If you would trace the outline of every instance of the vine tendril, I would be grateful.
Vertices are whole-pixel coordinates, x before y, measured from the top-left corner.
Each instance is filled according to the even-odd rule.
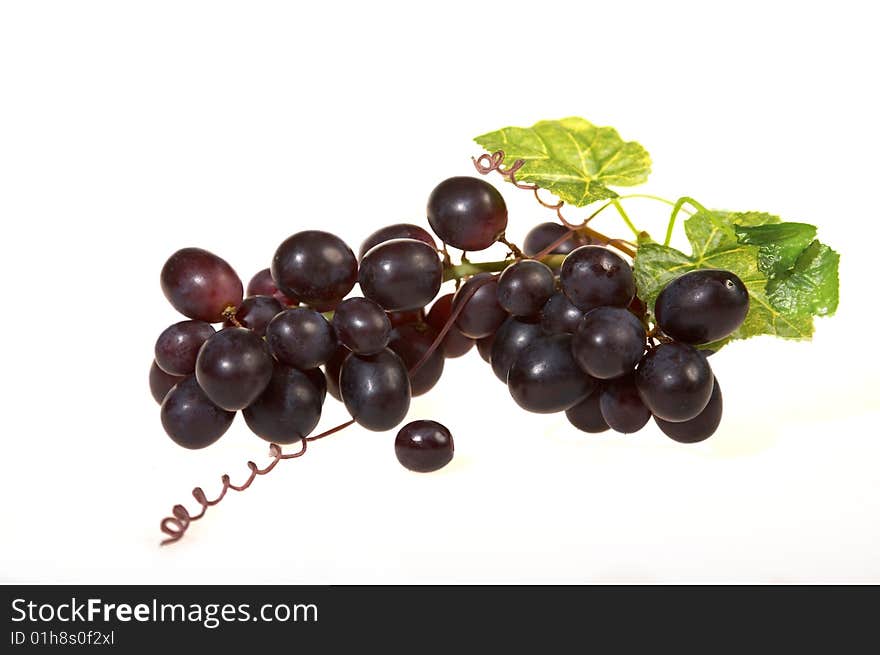
[[[554,210],[558,219],[571,233],[581,232],[589,236],[595,241],[604,245],[611,246],[631,257],[635,257],[635,245],[622,239],[610,238],[599,232],[591,229],[587,225],[595,216],[608,207],[614,204],[614,199],[603,205],[584,220],[579,223],[572,223],[561,213],[565,203],[561,200],[555,203],[548,203],[540,197],[539,191],[540,187],[534,184],[521,182],[516,179],[516,173],[525,164],[525,160],[518,159],[508,166],[504,166],[505,153],[502,149],[491,153],[484,153],[477,157],[472,157],[473,164],[478,172],[484,176],[492,172],[497,172],[506,180],[518,188],[532,191],[537,201],[546,208]],[[564,241],[567,236],[553,246],[554,248]],[[549,250],[539,254],[543,256],[549,254]]]

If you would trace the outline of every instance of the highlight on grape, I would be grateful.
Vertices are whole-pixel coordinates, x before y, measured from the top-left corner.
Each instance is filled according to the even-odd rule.
[[[520,245],[507,240],[508,210],[501,192],[481,177],[454,177],[440,182],[428,197],[425,224],[390,224],[369,235],[356,253],[337,234],[306,228],[278,245],[267,269],[256,272],[246,286],[224,258],[191,246],[171,254],[161,271],[161,287],[170,304],[186,318],[160,332],[148,381],[167,435],[188,450],[208,447],[223,436],[240,410],[252,433],[270,443],[271,462],[264,469],[249,461],[250,476],[240,485],[224,474],[221,494],[210,500],[199,486],[192,493],[200,508],[195,515],[180,504],[160,523],[168,544],[175,542],[231,489],[239,492],[283,461],[304,455],[308,444],[354,424],[373,431],[398,430],[393,448],[398,461],[412,471],[429,472],[444,467],[453,457],[453,435],[434,420],[417,420],[400,427],[409,411],[411,398],[430,391],[441,377],[445,361],[476,349],[522,410],[540,413],[564,413],[573,430],[635,434],[652,419],[663,433],[679,443],[698,443],[715,434],[722,417],[722,390],[708,358],[732,340],[762,335],[809,340],[816,317],[833,315],[838,303],[838,254],[816,238],[817,228],[762,212],[715,210],[686,195],[675,200],[612,190],[645,182],[652,160],[640,143],[623,141],[616,131],[575,117],[492,131],[475,139],[487,152],[473,160],[478,175],[499,174],[510,186],[529,191],[557,219],[534,226]],[[629,198],[648,198],[672,207],[662,242],[638,227],[624,206]],[[343,404],[352,419],[315,435],[328,394]],[[626,231],[623,238],[594,231],[591,220],[603,211],[616,211]],[[473,254],[500,242],[510,250],[504,260],[480,261]],[[681,214],[691,254],[669,246]],[[570,221],[570,207],[587,207],[586,219]],[[281,446],[294,444],[300,449],[286,454]],[[357,283],[361,295],[349,296]],[[441,294],[445,282],[455,287]]]

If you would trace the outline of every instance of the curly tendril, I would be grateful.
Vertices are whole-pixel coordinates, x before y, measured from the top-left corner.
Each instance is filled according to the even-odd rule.
[[[532,258],[539,259],[545,256],[575,233],[580,232],[590,237],[596,242],[613,247],[631,257],[635,257],[635,244],[621,239],[611,238],[588,227],[588,223],[600,212],[613,203],[606,203],[585,219],[579,223],[572,223],[561,213],[565,203],[561,200],[554,203],[548,202],[541,198],[538,185],[520,182],[516,178],[516,173],[525,165],[525,160],[518,159],[508,166],[503,165],[505,154],[503,150],[499,150],[493,153],[483,153],[477,158],[472,157],[472,161],[477,171],[482,175],[486,175],[492,172],[497,172],[506,180],[518,188],[532,191],[538,203],[544,207],[555,211],[558,220],[567,228],[568,232]]]

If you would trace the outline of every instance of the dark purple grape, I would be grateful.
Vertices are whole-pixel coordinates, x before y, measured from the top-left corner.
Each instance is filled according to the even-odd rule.
[[[381,243],[368,251],[361,261],[359,276],[359,281],[363,294],[389,311],[402,311],[413,310],[425,307],[438,293],[443,277],[443,266],[438,254],[434,249],[423,242],[412,239],[396,239]]]
[[[310,380],[319,393],[321,403],[323,406],[328,390],[328,383],[324,372],[319,368],[315,368],[302,371]]]
[[[431,472],[441,469],[452,460],[454,451],[453,437],[448,429],[440,423],[429,420],[417,420],[407,424],[400,429],[395,440],[395,453],[399,462],[407,469],[417,472]]]
[[[263,295],[245,297],[235,314],[235,318],[242,326],[251,330],[261,337],[265,335],[268,324],[276,315],[286,309],[275,297]],[[228,321],[223,326],[228,327],[235,325]]]
[[[314,430],[320,420],[322,405],[321,392],[313,383],[307,374],[291,367],[276,363],[270,382],[261,395],[249,406],[243,410],[244,419],[253,433],[267,441],[283,444],[294,443],[307,436]]]
[[[333,305],[350,292],[357,280],[358,266],[353,251],[338,237],[325,231],[309,230],[292,235],[280,245],[274,256],[271,269],[272,277],[278,287],[284,294],[314,306]]]
[[[280,291],[272,278],[270,269],[267,268],[260,271],[253,276],[247,285],[246,294],[247,297],[262,295],[271,296],[273,297],[286,307],[298,305],[298,300],[287,296]]]
[[[651,412],[643,403],[637,389],[632,374],[609,382],[604,385],[599,396],[599,402],[602,416],[610,428],[618,432],[626,434],[638,432],[651,418]]]
[[[589,245],[575,249],[564,259],[560,272],[560,280],[563,291],[574,304],[585,312],[597,307],[606,306],[627,307],[634,297],[635,289],[632,268],[623,258],[605,247]]]
[[[555,292],[555,278],[551,269],[539,261],[533,260],[521,260],[506,268],[498,280],[497,295],[499,304],[509,313],[516,316],[533,316],[538,314],[544,305]]]
[[[576,307],[562,292],[556,292],[545,304],[541,312],[541,324],[546,334],[573,334],[579,326],[584,316],[584,312]]]
[[[315,368],[325,363],[336,351],[337,341],[335,331],[322,314],[312,309],[304,308],[292,308],[279,313],[269,324],[266,331],[266,340],[272,354],[279,362],[303,370]]]
[[[551,413],[565,410],[578,403],[595,389],[597,382],[583,372],[574,360],[571,351],[571,337],[567,335],[543,336],[534,341],[519,354],[510,370],[507,380],[509,392],[519,406],[529,411],[539,413]]]
[[[325,365],[325,374],[327,385],[327,390],[330,395],[338,401],[342,401],[339,389],[339,378],[342,365],[350,353],[348,349],[339,345]]]
[[[177,384],[184,379],[184,376],[178,376],[170,375],[164,371],[153,361],[149,374],[149,384],[151,393],[155,401],[161,405],[168,392]]]
[[[654,418],[659,428],[668,436],[674,440],[683,443],[696,443],[704,440],[712,436],[720,424],[723,406],[722,396],[719,383],[715,379],[713,386],[712,394],[707,405],[695,418],[681,422],[672,422],[666,421],[656,416]]]
[[[390,430],[402,422],[409,409],[411,397],[410,383],[406,368],[400,357],[390,350],[386,349],[376,355],[362,356],[351,354],[346,358],[341,367],[339,384],[340,394],[348,412],[357,423],[369,430],[378,431]]]
[[[235,412],[222,409],[214,404],[200,387],[194,376],[188,376],[168,392],[161,407],[161,421],[166,432],[176,444],[189,449],[198,449],[206,447],[214,443],[227,431],[235,416]]]
[[[364,255],[372,248],[381,243],[391,240],[404,238],[422,241],[436,250],[436,243],[432,235],[425,229],[417,225],[405,223],[400,223],[381,228],[370,235],[365,239],[360,248],[359,255],[359,259],[363,259]]]
[[[212,402],[222,408],[231,411],[242,409],[251,404],[264,390],[272,377],[273,361],[268,348],[264,340],[248,329],[234,327],[221,330],[208,339],[199,352],[196,364],[196,378],[199,385]]]
[[[646,333],[643,325],[635,316],[626,309],[617,307],[599,307],[586,313],[581,323],[573,336],[572,345],[574,357],[583,370],[595,378],[604,379],[616,378],[632,371],[641,359],[646,347]]]
[[[568,228],[559,223],[546,222],[537,225],[528,232],[523,243],[523,252],[531,258],[536,255],[569,232]],[[578,247],[591,244],[590,238],[575,232],[547,254],[567,254]]]
[[[164,264],[160,278],[162,289],[166,297],[175,309],[187,317],[211,323],[223,322],[225,310],[239,306],[243,297],[243,286],[239,277],[227,262],[214,254],[199,248],[184,248],[174,253]]]
[[[156,364],[166,373],[177,376],[185,376],[193,373],[198,353],[203,344],[216,332],[213,326],[207,322],[195,320],[188,320],[173,324],[162,332],[156,342],[154,350]]]
[[[430,348],[439,333],[428,325],[423,323],[399,326],[393,330],[388,347],[402,359],[408,371],[412,370]],[[411,392],[413,397],[424,394],[436,385],[442,375],[444,368],[444,357],[442,349],[438,347],[414,374],[410,374]]]
[[[353,352],[362,355],[371,355],[383,350],[388,344],[392,328],[391,322],[383,309],[377,303],[365,298],[351,298],[341,302],[335,311],[332,323],[339,342]]]
[[[387,315],[391,323],[392,327],[414,323],[425,322],[426,316],[424,308],[419,308],[414,310],[385,312]]]
[[[658,323],[663,332],[677,341],[694,345],[709,343],[725,338],[738,329],[745,319],[750,306],[748,290],[738,276],[729,271],[706,269],[689,272],[673,280],[665,286],[656,299],[654,311]]]
[[[453,310],[457,307],[459,303],[465,302],[464,308],[460,312],[456,321],[456,326],[464,335],[475,339],[479,339],[494,333],[507,317],[507,313],[497,301],[497,290],[498,280],[488,273],[479,273],[472,277],[459,288],[453,299]],[[477,287],[476,291],[470,296],[473,287]]]
[[[496,333],[494,332],[486,337],[476,340],[477,348],[478,352],[483,360],[487,363],[491,363],[491,354],[494,344]]]
[[[608,430],[609,426],[601,413],[600,404],[600,394],[594,392],[582,401],[566,411],[566,417],[573,426],[582,431],[590,433],[600,433]]]
[[[445,358],[457,358],[468,352],[473,346],[476,341],[464,335],[453,323],[444,337],[442,347]],[[454,294],[450,293],[440,297],[433,303],[425,321],[439,333],[447,323],[451,314]]]
[[[651,350],[643,357],[636,370],[635,382],[642,400],[655,416],[670,422],[681,422],[695,418],[706,406],[712,394],[713,382],[713,374],[706,358],[691,346],[674,342],[662,344]]]
[[[494,373],[503,383],[507,383],[510,369],[521,352],[534,341],[543,336],[543,331],[539,323],[522,318],[514,317],[509,317],[496,332],[490,356],[490,362]]]
[[[502,196],[492,185],[480,179],[471,177],[454,177],[441,182],[432,192],[428,200],[427,215],[431,227],[443,242],[464,251],[477,251],[485,249],[492,245],[506,230],[508,218],[507,209]]]

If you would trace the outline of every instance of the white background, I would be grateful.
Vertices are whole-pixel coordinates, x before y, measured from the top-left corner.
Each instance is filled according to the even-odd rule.
[[[0,215],[5,302],[0,377],[4,415],[0,456],[0,581],[115,582],[655,582],[762,581],[880,582],[880,454],[876,319],[877,45],[871,2],[775,3],[508,2],[380,3],[8,2],[0,10]],[[241,479],[248,459],[266,463],[266,444],[249,434],[240,416],[222,441],[205,451],[185,452],[165,437],[145,380],[156,335],[177,317],[157,284],[162,262],[179,247],[197,245],[226,257],[245,279],[265,266],[281,239],[304,228],[330,228],[356,248],[366,234],[391,221],[423,221],[426,196],[440,179],[471,172],[472,136],[497,128],[575,114],[616,128],[649,148],[655,171],[643,190],[673,197],[688,194],[713,207],[765,210],[820,226],[820,236],[842,253],[840,308],[837,318],[820,320],[812,344],[760,338],[736,344],[711,361],[723,386],[726,418],[715,437],[694,447],[673,443],[652,426],[632,437],[578,434],[561,416],[530,416],[518,409],[475,352],[451,362],[439,387],[413,403],[410,418],[437,418],[454,431],[457,457],[437,475],[412,475],[393,458],[393,436],[351,427],[224,501],[172,548],[157,548],[159,519],[200,484],[213,496],[224,470]],[[549,215],[525,193],[505,186],[514,240]],[[628,201],[639,225],[660,234],[668,211],[647,201]],[[329,399],[322,426],[343,418],[342,406]],[[622,236],[626,231],[609,214],[601,224]]]

